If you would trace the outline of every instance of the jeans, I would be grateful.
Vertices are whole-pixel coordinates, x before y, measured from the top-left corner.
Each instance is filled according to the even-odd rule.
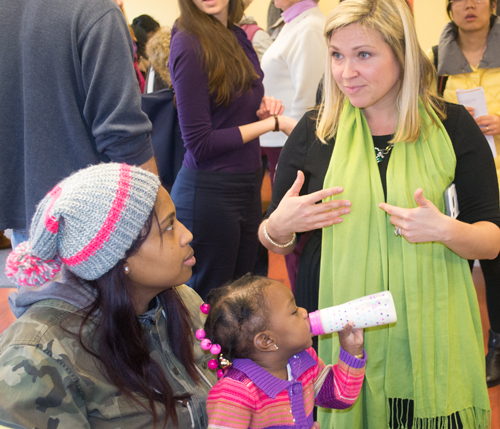
[[[258,230],[262,217],[261,193],[261,170],[250,173],[230,173],[226,172],[193,170],[183,166],[176,179],[171,193],[171,197],[176,207],[177,217],[193,234],[194,238],[191,244],[197,261],[192,271],[192,278],[187,282],[204,300],[211,289],[221,286],[254,270],[259,247]]]

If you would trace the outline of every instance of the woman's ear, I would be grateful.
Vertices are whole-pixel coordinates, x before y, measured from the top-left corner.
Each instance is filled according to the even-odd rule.
[[[256,334],[254,338],[254,345],[257,351],[264,352],[274,352],[278,350],[276,346],[276,342],[274,337],[271,331],[264,331]]]

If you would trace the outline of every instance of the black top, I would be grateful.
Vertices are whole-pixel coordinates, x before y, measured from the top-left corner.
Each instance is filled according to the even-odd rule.
[[[451,139],[457,160],[454,184],[455,182],[460,212],[458,219],[467,223],[474,223],[480,221],[490,221],[500,227],[499,190],[494,160],[488,144],[482,132],[472,117],[463,106],[446,103],[447,118],[443,124]],[[332,155],[335,139],[331,139],[324,145],[315,135],[316,126],[315,117],[317,112],[313,111],[305,114],[299,122],[285,144],[280,156],[273,188],[272,199],[268,209],[268,216],[273,212],[296,178],[297,170],[303,171],[306,179],[299,195],[305,195],[323,189],[323,183]],[[321,241],[321,230],[316,230],[311,235],[301,255],[296,291],[297,304],[303,306],[309,311],[317,310],[317,290],[319,283],[319,264]],[[386,194],[386,171],[391,152],[378,164],[385,196]],[[374,145],[381,149],[385,149],[392,136],[374,136]]]

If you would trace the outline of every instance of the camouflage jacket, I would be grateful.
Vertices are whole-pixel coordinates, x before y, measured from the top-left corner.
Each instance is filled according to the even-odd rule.
[[[151,415],[121,396],[117,388],[104,379],[98,369],[96,360],[80,346],[79,342],[61,328],[60,323],[64,318],[64,328],[76,333],[80,325],[81,317],[66,318],[78,309],[67,302],[56,299],[47,299],[34,304],[0,336],[0,427],[15,428],[62,429],[101,428],[105,429],[132,428],[153,428],[153,423]],[[206,428],[207,422],[205,403],[210,388],[217,380],[215,374],[206,367],[211,355],[203,352],[196,341],[194,349],[197,367],[202,376],[202,382],[195,384],[172,352],[166,340],[166,323],[161,307],[157,307],[140,316],[141,322],[148,333],[151,355],[163,368],[170,384],[176,394],[191,393],[190,399],[178,404],[177,411],[180,429],[195,428]],[[195,330],[203,326],[202,314],[199,309],[202,300],[193,290],[186,286],[176,288],[190,312]],[[156,407],[159,411],[159,421],[164,422],[160,407]],[[170,421],[167,428],[174,427]]]

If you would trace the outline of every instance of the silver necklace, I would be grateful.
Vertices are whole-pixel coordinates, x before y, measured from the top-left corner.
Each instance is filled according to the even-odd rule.
[[[376,156],[377,163],[380,163],[389,153],[395,144],[391,143],[385,149],[381,149],[377,147],[374,147]]]

